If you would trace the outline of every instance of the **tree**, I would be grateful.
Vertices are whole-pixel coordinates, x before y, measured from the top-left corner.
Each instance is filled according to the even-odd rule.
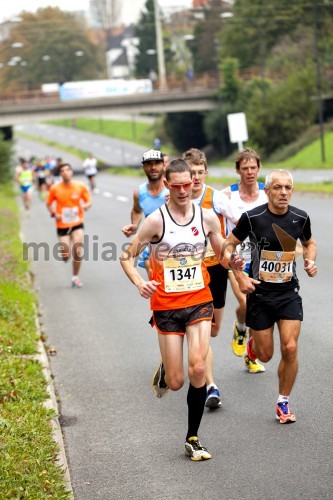
[[[318,2],[314,0],[296,0],[289,2],[278,0],[270,0],[270,2],[259,0],[255,2],[251,0],[235,0],[232,12],[233,17],[224,20],[220,39],[222,56],[235,57],[239,60],[241,68],[260,67],[274,46],[286,35],[292,36],[297,28],[310,26],[313,30],[314,22],[314,2],[318,3],[317,12],[321,41],[331,38],[330,28],[325,27],[328,19],[333,19],[333,2]]]
[[[267,93],[267,107],[261,106],[261,91],[251,83],[252,89],[252,95],[248,97],[247,108],[247,120],[251,142],[256,144],[260,151],[266,156],[268,156],[281,147],[292,142],[315,121],[316,108],[316,104],[311,98],[315,93],[315,76],[312,71],[305,67],[292,74],[285,80],[273,86],[271,86]]]
[[[220,15],[222,12],[221,0],[211,0],[208,6],[204,11],[204,19],[197,23],[194,30],[194,38],[189,47],[192,52],[193,59],[194,71],[198,73],[209,71],[217,71],[219,48],[218,41],[221,28],[221,20]]]
[[[135,59],[135,76],[140,78],[142,77],[146,79],[152,69],[157,75],[158,71],[156,40],[154,0],[147,0],[144,9],[141,14],[140,18],[135,28],[135,36],[139,38],[138,52]],[[164,54],[166,66],[170,66],[174,55],[171,46],[171,42],[170,33],[163,31],[163,38]]]
[[[136,77],[142,77],[147,78],[151,70],[158,72],[155,25],[154,8],[154,4],[153,0],[147,0],[144,9],[141,14],[138,22],[135,28],[135,36],[139,38],[138,52],[135,59],[135,73]]]
[[[83,21],[78,19],[70,13],[66,13],[56,8],[39,9],[36,13],[29,13],[25,12],[20,15],[22,22],[16,25],[11,32],[9,37],[0,46],[2,60],[12,61],[11,65],[6,65],[0,73],[0,84],[2,88],[12,90],[27,87],[33,88],[38,87],[43,83],[85,80],[104,77],[104,54],[93,42],[90,34]]]
[[[216,108],[205,116],[204,123],[204,130],[207,138],[214,147],[217,152],[223,156],[227,156],[232,151],[233,147],[230,142],[228,129],[227,116],[229,113],[240,112],[244,110],[242,103],[242,88],[240,80],[236,75],[238,67],[238,60],[231,58],[227,58],[220,67],[221,72],[223,76],[223,85],[221,89],[218,89],[218,102]]]

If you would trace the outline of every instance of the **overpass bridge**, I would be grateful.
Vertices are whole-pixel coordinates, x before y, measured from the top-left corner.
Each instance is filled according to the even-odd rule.
[[[21,96],[14,96],[10,99],[0,99],[0,127],[58,119],[64,119],[82,117],[102,118],[111,114],[142,114],[174,112],[204,111],[213,109],[216,105],[216,89],[208,88],[209,89],[189,88],[185,89],[157,90],[151,93],[87,99],[65,101],[61,101],[58,96],[49,96],[45,94],[25,94]]]

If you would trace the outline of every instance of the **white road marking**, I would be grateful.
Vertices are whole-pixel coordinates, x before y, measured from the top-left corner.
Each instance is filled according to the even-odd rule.
[[[109,198],[113,197],[113,194],[109,192],[105,192],[105,190],[102,194],[103,196]]]
[[[124,196],[120,195],[118,195],[117,197],[116,195],[116,200],[122,202],[128,202],[128,198]]]

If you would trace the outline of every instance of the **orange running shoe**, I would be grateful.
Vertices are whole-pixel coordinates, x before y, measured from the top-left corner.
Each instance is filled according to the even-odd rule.
[[[291,423],[296,422],[296,418],[294,414],[290,412],[289,406],[289,402],[279,402],[281,403],[277,403],[276,412],[276,419],[282,424]]]
[[[80,278],[72,278],[72,287],[75,288],[73,287],[81,288],[83,286],[80,280],[78,279]]]

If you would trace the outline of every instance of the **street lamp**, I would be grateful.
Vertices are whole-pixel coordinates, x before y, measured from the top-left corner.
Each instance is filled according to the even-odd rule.
[[[321,76],[319,56],[318,45],[318,16],[317,5],[314,0],[312,7],[313,7],[313,29],[314,51],[314,55],[316,66],[316,86],[317,90],[318,112],[318,118],[320,129],[321,158],[324,163],[326,159],[325,153],[324,130],[324,125],[323,104],[322,95]]]
[[[160,14],[158,0],[154,0],[155,27],[156,33],[156,38],[157,56],[158,62],[159,80],[160,88],[166,88],[166,72],[164,55],[164,51],[162,34]]]

